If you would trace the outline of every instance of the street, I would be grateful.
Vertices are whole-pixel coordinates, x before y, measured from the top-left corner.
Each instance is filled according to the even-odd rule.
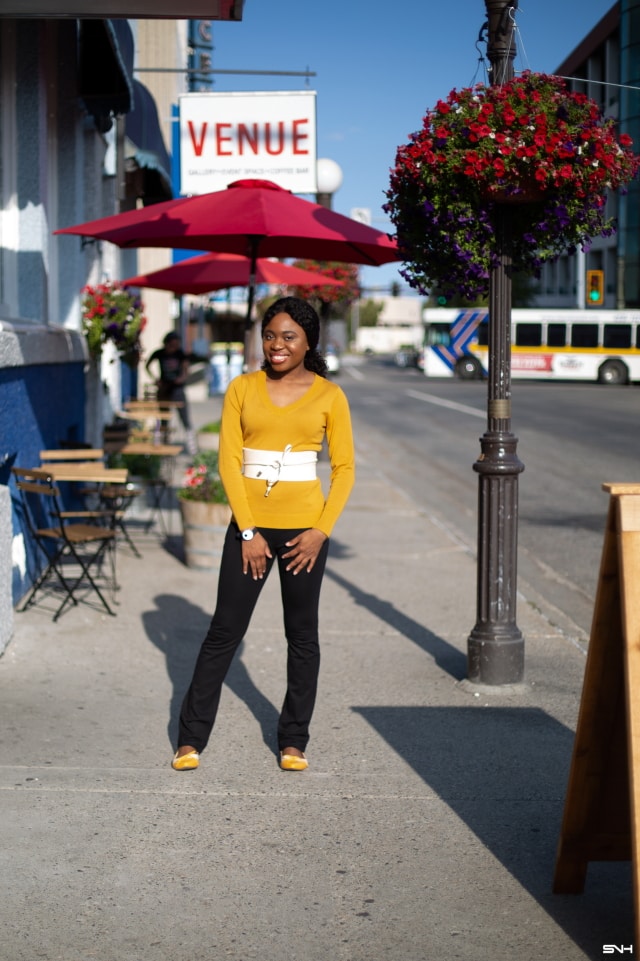
[[[589,635],[608,501],[601,488],[604,481],[637,482],[640,477],[640,390],[637,386],[625,387],[514,380],[512,387],[512,431],[518,438],[518,456],[526,467],[519,480],[518,587],[529,603],[544,604],[544,615],[584,641]],[[417,369],[399,369],[385,358],[370,358],[355,366],[345,366],[339,381],[350,400],[357,444],[359,423],[377,427],[376,456],[380,472],[410,494],[423,509],[439,519],[475,553],[477,542],[477,502],[478,478],[472,467],[480,452],[479,438],[486,428],[487,383],[426,378]]]

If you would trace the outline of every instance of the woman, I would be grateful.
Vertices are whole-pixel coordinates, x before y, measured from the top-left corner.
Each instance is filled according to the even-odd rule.
[[[277,731],[281,769],[301,771],[309,767],[305,752],[316,694],[319,665],[318,604],[331,531],[346,503],[354,482],[354,452],[348,403],[342,389],[326,379],[326,364],[318,349],[320,327],[317,312],[305,301],[289,296],[276,301],[266,312],[261,326],[265,361],[261,370],[239,376],[230,383],[224,399],[220,437],[219,470],[233,513],[222,554],[216,609],[196,663],[193,680],[181,708],[178,748],[171,766],[180,771],[198,768],[200,755],[208,741],[216,717],[222,685],[234,655],[245,634],[260,593],[274,562],[278,565],[288,648],[286,693]],[[331,466],[330,488],[326,500],[316,473],[316,459],[326,436]]]

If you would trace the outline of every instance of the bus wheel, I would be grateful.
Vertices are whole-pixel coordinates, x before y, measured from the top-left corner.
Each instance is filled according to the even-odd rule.
[[[628,383],[629,376],[627,367],[622,361],[616,360],[611,360],[603,363],[599,369],[598,374],[598,382],[602,384],[613,385],[623,385]]]
[[[482,378],[482,368],[478,359],[472,356],[463,356],[456,364],[456,374],[460,380],[473,380]]]

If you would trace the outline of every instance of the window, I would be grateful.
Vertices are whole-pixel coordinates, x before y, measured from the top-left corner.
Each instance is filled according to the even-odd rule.
[[[488,346],[489,340],[489,327],[488,320],[484,320],[478,327],[476,333],[478,346]]]
[[[428,346],[434,346],[439,345],[448,346],[450,343],[450,325],[445,323],[433,323],[427,328],[425,336],[425,344]]]
[[[571,346],[579,348],[593,348],[598,346],[598,328],[597,324],[587,324],[577,323],[572,326],[571,333]]]
[[[534,347],[541,346],[542,342],[542,325],[539,323],[521,323],[516,325],[515,342],[517,346],[530,347]]]
[[[606,324],[604,326],[603,347],[611,349],[623,349],[631,347],[631,325],[627,324],[614,325]]]
[[[566,344],[566,324],[562,323],[549,323],[547,329],[547,345],[550,347],[564,347]]]

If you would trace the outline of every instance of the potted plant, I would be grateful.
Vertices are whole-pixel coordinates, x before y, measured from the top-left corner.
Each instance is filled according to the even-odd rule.
[[[139,362],[142,352],[140,337],[146,323],[143,304],[139,296],[132,293],[128,288],[113,283],[105,283],[93,286],[87,286],[83,289],[82,312],[82,328],[86,338],[90,355],[95,360],[100,359],[105,343],[110,341],[114,343],[122,360],[126,362],[130,367],[135,368]]]
[[[183,528],[185,560],[188,567],[204,570],[218,569],[226,531],[231,518],[231,511],[218,472],[218,456],[216,451],[206,451],[197,454],[185,473],[182,486],[177,493]]]
[[[211,450],[217,451],[219,448],[219,434],[221,421],[217,420],[206,424],[200,428],[197,433],[197,444],[200,451]]]
[[[598,105],[583,94],[572,92],[560,78],[527,72],[502,85],[454,90],[425,115],[422,126],[397,153],[384,208],[396,228],[397,241],[406,263],[401,273],[411,286],[425,293],[438,286],[446,297],[459,294],[470,299],[487,296],[490,270],[498,263],[494,224],[496,204],[510,203],[512,269],[539,275],[542,263],[556,259],[563,251],[587,250],[594,236],[612,234],[616,225],[605,215],[606,191],[622,188],[636,176],[640,160],[630,149],[632,141],[625,133],[616,138],[615,121],[602,118]]]

